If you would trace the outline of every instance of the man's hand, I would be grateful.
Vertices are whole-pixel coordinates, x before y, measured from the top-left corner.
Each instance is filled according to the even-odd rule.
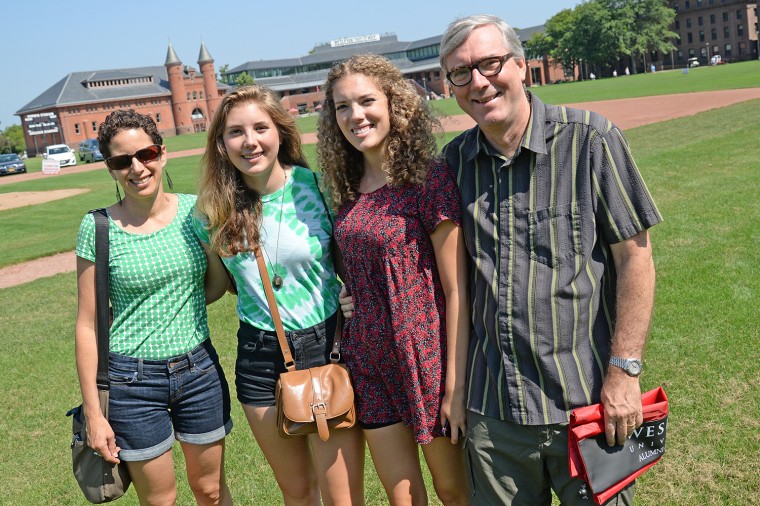
[[[638,378],[629,376],[621,369],[614,366],[610,366],[604,381],[601,393],[601,401],[603,405],[605,433],[608,446],[623,445],[637,427],[643,423],[640,382]]]

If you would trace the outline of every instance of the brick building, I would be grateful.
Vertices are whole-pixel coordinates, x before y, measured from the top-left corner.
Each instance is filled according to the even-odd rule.
[[[245,72],[259,84],[273,89],[281,95],[283,105],[294,114],[301,114],[318,110],[324,97],[320,90],[332,65],[355,54],[370,53],[383,55],[393,62],[409,80],[413,80],[422,95],[446,97],[451,96],[439,63],[441,35],[410,42],[399,41],[395,34],[372,34],[356,37],[345,37],[317,45],[305,56],[285,59],[249,61],[225,72],[228,82],[233,82]],[[526,85],[546,84],[561,80],[573,79],[574,73],[567,75],[562,67],[549,64],[544,58],[529,58]],[[521,41],[526,41],[534,31],[543,31],[543,25],[516,31]]]
[[[708,64],[712,56],[719,54],[724,61],[737,61],[758,59],[758,2],[743,0],[680,0],[669,2],[669,6],[677,12],[673,30],[681,37],[676,42],[675,55],[660,55],[663,66],[668,66],[673,63],[677,66],[684,66],[689,58],[697,57],[702,65]]]
[[[230,87],[217,82],[213,59],[202,42],[198,59],[200,74],[194,67],[183,65],[170,43],[164,65],[143,67],[70,73],[15,113],[21,120],[28,152],[30,156],[43,152],[45,147],[52,144],[65,143],[75,149],[81,141],[97,137],[97,128],[109,113],[119,108],[131,108],[154,119],[163,137],[167,137],[205,130],[224,93]]]

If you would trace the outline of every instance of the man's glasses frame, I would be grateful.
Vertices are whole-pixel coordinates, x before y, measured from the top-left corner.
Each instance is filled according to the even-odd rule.
[[[144,164],[154,161],[160,158],[162,153],[162,146],[158,144],[154,144],[141,149],[130,155],[128,154],[113,156],[105,160],[105,164],[112,170],[123,170],[129,168],[132,164],[132,159],[135,158],[140,162]]]
[[[480,60],[471,65],[456,67],[445,75],[450,84],[458,87],[467,85],[471,82],[473,70],[477,69],[480,74],[485,77],[490,77],[500,73],[504,65],[509,59],[513,57],[513,53],[508,53],[504,55],[488,57]]]

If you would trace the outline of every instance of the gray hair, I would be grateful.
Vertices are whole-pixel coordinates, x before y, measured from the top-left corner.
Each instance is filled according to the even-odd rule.
[[[524,54],[522,45],[514,29],[498,16],[486,14],[480,14],[457,19],[450,24],[442,36],[440,47],[440,64],[444,72],[448,72],[445,62],[446,58],[465,42],[472,32],[477,28],[489,25],[493,25],[502,33],[504,40],[506,46],[512,54],[515,60],[524,60]]]

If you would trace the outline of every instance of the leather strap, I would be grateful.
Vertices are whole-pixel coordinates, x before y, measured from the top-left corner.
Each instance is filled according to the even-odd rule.
[[[256,247],[254,252],[268,304],[284,360],[284,364],[287,371],[293,371],[297,369],[287,341],[276,302],[270,278],[260,248]],[[338,308],[335,334],[332,349],[330,355],[331,363],[338,364],[340,359],[340,347],[342,332],[343,317],[340,308]]]
[[[91,211],[95,222],[95,277],[96,301],[98,365],[96,381],[99,390],[110,390],[110,383],[108,374],[109,356],[110,311],[108,302],[109,294],[109,236],[108,232],[109,224],[106,210],[102,208]]]
[[[260,248],[257,246],[254,250],[254,254],[256,259],[265,293],[270,310],[278,340],[284,359],[285,368],[289,371],[296,370],[295,362],[290,351],[290,348],[287,342],[274,295],[271,282]]]
[[[316,423],[318,434],[323,441],[327,441],[329,438],[329,428],[327,420],[327,404],[322,390],[321,377],[313,373],[316,371],[309,370],[312,383],[312,392],[313,400],[311,407],[313,416]]]

